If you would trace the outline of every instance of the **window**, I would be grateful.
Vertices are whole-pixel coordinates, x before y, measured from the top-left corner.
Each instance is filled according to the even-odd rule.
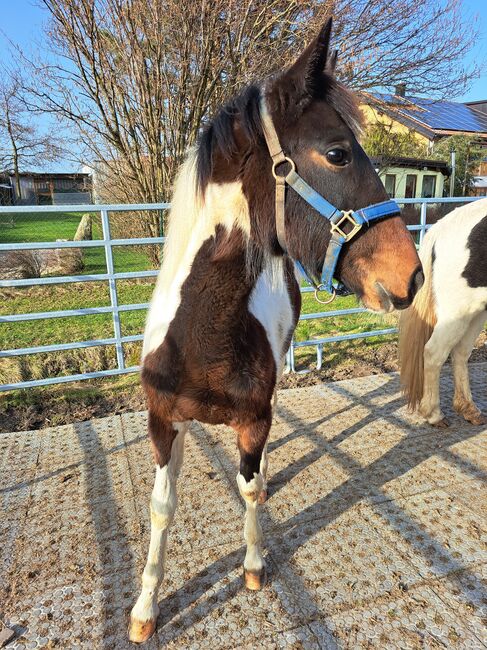
[[[406,177],[406,181],[405,198],[416,198],[416,186],[417,176],[413,174],[408,174]]]
[[[436,182],[436,177],[433,175],[424,175],[422,183],[422,198],[431,198],[435,196]]]
[[[386,174],[385,177],[385,181],[384,183],[385,189],[389,197],[392,198],[395,196],[396,179],[396,175],[394,174]]]

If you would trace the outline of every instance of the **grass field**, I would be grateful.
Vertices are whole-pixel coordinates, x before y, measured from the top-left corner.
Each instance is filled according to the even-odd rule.
[[[0,350],[111,337],[113,333],[111,314],[101,314],[0,324]],[[110,305],[107,282],[88,282],[84,283],[31,287],[0,290],[0,314],[53,311]],[[25,356],[17,359],[0,361],[0,381],[13,381],[12,377],[26,379],[114,367],[115,361],[112,349],[93,349]],[[15,215],[13,227],[0,225],[0,242],[52,241],[56,239],[72,239],[81,218],[81,214],[29,214]],[[394,321],[374,314],[365,313],[348,316],[341,316],[303,321],[298,326],[295,337],[297,341],[347,333],[354,333],[394,326]],[[114,263],[116,272],[151,269],[151,263],[146,247],[124,247],[114,249]],[[117,282],[119,304],[149,302],[154,285],[153,280],[139,280],[122,280]],[[312,294],[304,294],[302,313],[311,313],[341,309],[357,306],[356,297],[337,298],[331,305],[323,306],[315,301]],[[85,249],[83,273],[95,274],[106,272],[104,248]],[[145,319],[145,310],[121,313],[122,336],[142,333]],[[125,346],[128,365],[138,363],[139,345],[132,344]],[[94,217],[93,238],[101,237],[100,218]],[[307,361],[314,353],[313,348],[299,352],[298,358]]]

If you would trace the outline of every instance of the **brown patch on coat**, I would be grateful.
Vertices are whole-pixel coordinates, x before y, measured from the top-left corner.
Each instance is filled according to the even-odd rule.
[[[176,434],[170,422],[196,419],[204,423],[242,426],[267,418],[276,380],[276,367],[266,333],[262,325],[248,310],[248,299],[255,282],[247,276],[245,243],[241,231],[235,230],[228,234],[224,227],[218,226],[215,235],[204,242],[195,258],[189,275],[181,289],[181,301],[163,343],[145,357],[142,373],[142,381],[149,403],[149,432],[158,463],[163,466],[169,460],[172,442]]]

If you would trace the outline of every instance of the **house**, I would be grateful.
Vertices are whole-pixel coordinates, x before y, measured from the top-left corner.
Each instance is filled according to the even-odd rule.
[[[25,172],[20,173],[19,177],[20,193],[18,191],[14,173],[10,171],[0,173],[1,202],[19,205],[67,205],[91,203],[92,193],[92,182],[90,174],[84,173],[47,173]]]
[[[387,158],[379,156],[371,159],[384,185],[389,197],[404,198],[427,198],[442,197],[445,179],[450,175],[449,165],[444,161],[429,159],[425,159],[401,157]]]
[[[462,135],[474,138],[487,149],[487,101],[465,103],[406,96],[406,84],[397,84],[394,94],[378,93],[362,93],[362,109],[368,124],[380,123],[386,125],[392,133],[412,133],[420,146],[424,145],[425,157],[439,139],[454,135]],[[447,165],[441,168],[429,169],[434,161],[428,161],[428,165],[424,165],[425,160],[420,159],[415,174],[402,170],[401,174],[407,187],[398,178],[397,168],[382,173],[389,193],[394,182],[391,177],[386,181],[385,176],[396,176],[396,191],[401,190],[396,196],[412,196],[419,197],[431,194],[431,184],[435,184],[434,196],[442,196],[443,189],[441,174],[444,182]],[[487,156],[485,162],[481,167],[475,180],[474,193],[487,191]],[[433,176],[433,171],[437,181],[427,177],[423,191],[423,177]],[[414,182],[411,178],[407,181],[407,176],[418,176]]]

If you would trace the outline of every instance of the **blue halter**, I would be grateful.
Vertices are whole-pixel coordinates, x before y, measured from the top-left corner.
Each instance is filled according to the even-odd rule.
[[[332,302],[336,295],[346,295],[350,293],[342,283],[334,284],[333,280],[340,253],[344,244],[349,241],[360,231],[364,224],[368,225],[373,221],[399,215],[401,210],[395,201],[390,200],[379,203],[357,210],[340,210],[330,203],[315,190],[297,173],[294,161],[283,153],[279,140],[266,105],[264,97],[262,97],[260,109],[265,138],[273,163],[272,171],[276,182],[276,224],[278,240],[282,249],[287,253],[284,219],[284,208],[286,184],[291,187],[324,218],[330,223],[331,237],[326,252],[321,274],[321,280],[319,285],[309,279],[302,265],[298,260],[293,260],[308,283],[315,288],[315,296],[318,301],[324,304]],[[288,163],[292,169],[284,176],[277,175],[277,168],[283,163]],[[318,291],[325,291],[331,294],[331,298],[325,301],[319,300]],[[352,228],[347,232],[343,231],[346,225]]]

